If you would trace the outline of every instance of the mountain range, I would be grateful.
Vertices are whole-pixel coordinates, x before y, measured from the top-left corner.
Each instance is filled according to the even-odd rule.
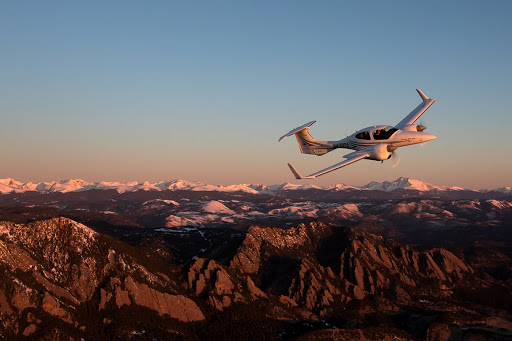
[[[191,182],[181,179],[154,183],[144,182],[130,182],[126,183],[116,182],[89,182],[79,179],[73,179],[34,183],[30,182],[24,183],[10,178],[0,179],[0,194],[33,192],[46,193],[63,193],[93,190],[114,190],[119,193],[139,191],[159,191],[170,190],[236,192],[242,192],[254,194],[275,194],[282,191],[307,190],[318,190],[330,192],[349,191],[361,191],[370,190],[388,192],[399,190],[411,190],[423,192],[466,191],[486,193],[494,191],[512,195],[512,187],[504,187],[492,190],[484,190],[478,191],[456,187],[436,186],[422,181],[409,178],[400,177],[394,181],[372,182],[363,186],[351,186],[340,184],[323,187],[309,184],[301,185],[286,183],[278,185],[242,184],[225,186],[204,184],[200,182]]]
[[[510,340],[512,336],[512,196],[510,188],[482,191],[440,187],[412,179],[400,178],[392,182],[372,183],[359,187],[340,185],[325,187],[292,184],[215,186],[179,180],[155,183],[89,183],[79,179],[32,184],[8,179],[0,180],[0,339],[78,339],[195,340],[214,339],[237,340],[253,339],[270,340],[465,340],[469,339]]]

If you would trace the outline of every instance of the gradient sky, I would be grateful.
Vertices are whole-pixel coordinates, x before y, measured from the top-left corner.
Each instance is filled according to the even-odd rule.
[[[512,185],[512,115],[510,101],[512,94],[512,1],[291,1],[7,1],[0,3],[0,107],[1,119],[0,178],[11,177],[21,181],[44,181],[73,178],[95,181],[155,181],[181,178],[215,184],[296,182],[285,163],[291,162],[305,175],[341,161],[347,150],[338,150],[321,157],[300,154],[293,137],[278,144],[277,139],[295,126],[317,119],[310,132],[317,139],[337,140],[361,128],[376,124],[396,124],[421,101],[414,88],[419,88],[436,101],[421,120],[438,139],[419,146],[399,148],[400,164],[394,169],[389,161],[382,163],[366,160],[308,182],[320,185],[338,184],[361,185],[373,181],[393,180],[402,175],[436,184],[472,188],[494,188]]]

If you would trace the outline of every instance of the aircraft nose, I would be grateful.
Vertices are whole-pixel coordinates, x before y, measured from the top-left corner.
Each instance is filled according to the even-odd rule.
[[[429,134],[427,133],[423,133],[423,139],[426,141],[430,141],[437,138],[435,135]]]

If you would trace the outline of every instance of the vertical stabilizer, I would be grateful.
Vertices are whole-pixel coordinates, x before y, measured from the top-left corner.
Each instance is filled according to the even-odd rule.
[[[312,138],[307,129],[301,131],[296,133],[295,134],[301,153],[306,154],[321,155],[325,154],[333,149],[332,145],[327,144],[327,141],[318,141]]]
[[[334,149],[334,146],[326,141],[318,141],[312,138],[308,131],[311,125],[317,121],[312,121],[292,130],[281,137],[279,140],[280,141],[292,135],[295,135],[299,146],[300,151],[305,154],[322,155]]]

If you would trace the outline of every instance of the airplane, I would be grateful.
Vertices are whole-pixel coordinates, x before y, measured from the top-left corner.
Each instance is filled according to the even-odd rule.
[[[293,129],[278,140],[279,142],[292,135],[296,137],[299,147],[301,153],[321,156],[335,149],[341,148],[355,150],[355,151],[345,155],[346,160],[324,169],[306,176],[302,176],[289,162],[288,165],[296,179],[312,179],[349,165],[358,161],[365,159],[373,160],[382,162],[390,158],[397,148],[405,146],[427,142],[437,138],[436,136],[423,132],[428,127],[414,124],[418,119],[435,101],[424,94],[420,89],[415,89],[423,100],[414,110],[395,126],[383,125],[372,126],[362,129],[347,137],[337,141],[318,141],[312,138],[308,131],[316,121],[312,121]]]

